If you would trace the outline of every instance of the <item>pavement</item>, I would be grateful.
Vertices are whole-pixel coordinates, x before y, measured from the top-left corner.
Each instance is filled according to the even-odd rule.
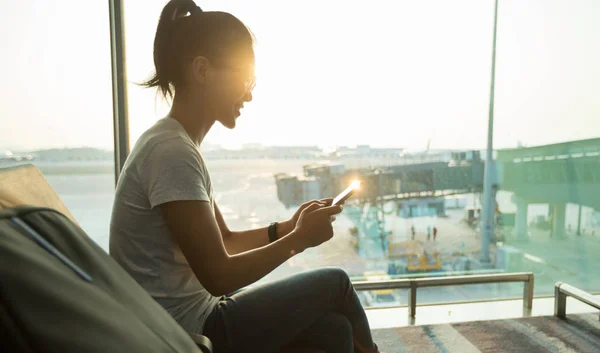
[[[523,252],[524,256],[523,264],[515,270],[531,271],[535,273],[536,293],[552,294],[554,283],[559,281],[568,283],[587,291],[598,292],[600,288],[600,262],[598,258],[600,251],[600,236],[594,236],[590,234],[578,236],[571,233],[562,238],[550,237],[549,231],[529,228],[529,240],[525,242],[517,240],[512,233],[505,240],[505,245],[514,247]]]

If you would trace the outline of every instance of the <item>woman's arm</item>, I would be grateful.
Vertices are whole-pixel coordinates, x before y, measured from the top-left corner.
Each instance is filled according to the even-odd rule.
[[[247,251],[265,246],[269,244],[268,233],[267,227],[243,231],[230,231],[223,217],[215,201],[214,208],[216,220],[221,233],[226,250],[229,255],[235,255]],[[292,231],[293,227],[290,220],[279,223],[277,227],[277,238],[281,239]]]
[[[264,247],[231,256],[226,252],[222,236],[208,201],[177,201],[165,203],[161,207],[166,220],[176,242],[179,246],[199,281],[213,296],[220,296],[251,284],[255,282],[276,268],[293,255],[291,250],[302,251],[301,245],[294,241],[297,237],[287,237],[269,247]]]
[[[199,281],[214,296],[224,295],[251,284],[263,277],[294,255],[303,251],[307,248],[316,246],[330,239],[333,235],[333,231],[329,217],[342,211],[340,206],[321,207],[316,203],[305,209],[298,222],[297,228],[287,236],[269,245],[234,255],[229,255],[226,250],[218,224],[208,201],[188,200],[168,202],[160,205],[167,223],[173,235],[175,241],[179,246]]]

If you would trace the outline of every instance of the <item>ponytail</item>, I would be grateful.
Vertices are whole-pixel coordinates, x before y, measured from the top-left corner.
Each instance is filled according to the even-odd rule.
[[[197,16],[202,13],[202,9],[195,4],[193,0],[171,0],[166,5],[161,13],[155,37],[153,55],[155,68],[155,72],[150,79],[141,84],[146,87],[157,87],[161,93],[166,98],[173,98],[174,94],[174,81],[176,81],[178,60],[177,35],[176,29],[179,21],[189,16]]]

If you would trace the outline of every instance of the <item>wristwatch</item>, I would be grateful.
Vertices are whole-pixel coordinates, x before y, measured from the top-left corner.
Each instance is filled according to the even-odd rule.
[[[268,233],[269,243],[271,243],[277,240],[278,239],[277,234],[277,228],[278,222],[273,222],[269,224],[268,229]]]

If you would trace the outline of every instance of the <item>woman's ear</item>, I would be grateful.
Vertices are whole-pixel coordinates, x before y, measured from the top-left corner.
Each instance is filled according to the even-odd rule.
[[[192,65],[192,72],[194,79],[194,81],[202,84],[206,83],[207,75],[210,64],[207,58],[202,56],[198,56],[193,59]]]

